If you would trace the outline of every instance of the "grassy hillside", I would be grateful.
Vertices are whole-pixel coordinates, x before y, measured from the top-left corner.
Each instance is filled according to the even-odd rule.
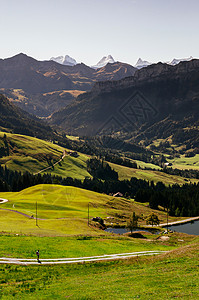
[[[182,155],[178,158],[171,159],[167,159],[168,161],[172,163],[172,167],[174,168],[183,169],[192,169],[199,170],[199,154],[197,154],[193,157],[185,157],[185,155]]]
[[[59,146],[49,142],[32,137],[16,134],[6,133],[6,141],[9,146],[9,153],[0,158],[0,164],[10,169],[23,172],[28,171],[34,173],[38,172],[43,169],[48,167],[59,160],[62,156],[65,149]],[[55,166],[55,168],[48,171],[50,173],[54,175],[59,175],[65,177],[70,177],[79,179],[83,179],[86,177],[91,177],[86,168],[86,162],[88,158],[86,155],[80,154],[79,153],[79,157],[75,158],[74,157],[66,156],[61,164]],[[5,133],[0,131],[0,148],[5,146],[4,137]]]
[[[102,217],[105,221],[107,225],[111,223],[118,224],[125,226],[127,221],[134,211],[138,214],[146,217],[153,211],[159,216],[160,222],[166,222],[166,212],[151,210],[146,204],[142,204],[122,198],[118,198],[78,188],[68,186],[52,185],[43,184],[32,187],[19,192],[0,193],[0,198],[8,199],[8,203],[0,204],[0,230],[7,232],[26,233],[37,235],[49,235],[54,236],[58,235],[89,234],[98,234],[99,230],[94,227],[88,227],[87,223],[88,213],[88,203],[89,205],[89,215],[90,219],[97,216]],[[35,219],[28,218],[31,216],[36,217],[36,200],[37,202],[37,214],[39,226],[37,228]],[[140,220],[139,225],[146,225],[146,220]],[[178,218],[169,217],[169,222]],[[17,213],[13,211],[22,212],[25,216]],[[2,210],[4,208],[12,211]]]
[[[118,172],[119,178],[120,180],[129,179],[132,177],[136,177],[136,178],[145,180],[150,181],[154,181],[154,183],[161,181],[165,184],[167,185],[171,185],[176,183],[180,185],[186,183],[187,181],[192,182],[198,182],[198,180],[196,179],[186,179],[179,176],[166,174],[166,173],[158,171],[146,170],[129,168],[111,163],[109,163],[113,169],[117,172]]]
[[[10,169],[23,172],[28,171],[34,173],[36,173],[50,166],[56,162],[59,161],[62,156],[65,149],[53,143],[32,137],[16,134],[0,132],[0,150],[6,152],[2,155],[0,155],[0,164]],[[134,169],[111,163],[109,163],[114,170],[118,172],[120,180],[129,179],[132,177],[156,182],[161,181],[167,185],[177,183],[182,184],[188,181],[184,178],[177,176],[167,174],[157,171],[161,168],[152,164],[148,164],[137,160],[139,166],[142,168],[149,167],[154,168],[154,165],[157,170],[153,171],[154,170]],[[64,177],[70,177],[83,180],[86,177],[92,177],[87,171],[87,161],[90,157],[80,152],[77,158],[67,155],[65,157],[62,162],[58,164],[53,168],[51,168],[44,172]],[[174,167],[179,167],[187,168],[187,163],[190,168],[198,167],[198,154],[194,158],[177,158],[173,161]],[[191,182],[196,182],[199,180],[191,179],[187,180]],[[6,133],[6,142],[4,137]]]

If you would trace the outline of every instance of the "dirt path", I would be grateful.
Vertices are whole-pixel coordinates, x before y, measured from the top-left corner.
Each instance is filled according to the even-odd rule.
[[[0,210],[9,211],[14,212],[29,218],[32,219],[37,219],[34,217],[29,215],[22,212],[18,212],[20,211],[4,208],[0,208]],[[8,201],[9,200],[5,199],[0,198],[0,204],[2,204],[8,202]],[[39,220],[45,220],[47,219],[36,218]]]
[[[126,259],[134,257],[137,257],[145,255],[146,256],[153,255],[157,255],[168,252],[169,251],[162,251],[159,250],[155,251],[145,251],[137,252],[125,253],[115,254],[96,256],[85,257],[71,258],[66,258],[46,259],[41,259],[38,263],[37,259],[30,259],[10,258],[4,257],[0,258],[0,264],[10,264],[31,265],[42,265],[65,264],[82,263],[89,262],[106,261],[113,260]]]
[[[8,200],[6,199],[0,198],[0,204],[2,204],[8,202]]]
[[[176,225],[180,224],[184,224],[194,221],[199,220],[199,216],[195,217],[190,218],[177,221],[171,222],[168,223],[168,226]],[[159,224],[160,227],[164,227],[167,226],[167,223],[163,223]]]
[[[53,167],[60,163],[66,156],[67,155],[65,150],[64,149],[63,154],[60,160],[53,164],[53,165],[39,171],[33,174],[33,175],[37,175],[41,173],[50,169],[52,169],[52,167]]]

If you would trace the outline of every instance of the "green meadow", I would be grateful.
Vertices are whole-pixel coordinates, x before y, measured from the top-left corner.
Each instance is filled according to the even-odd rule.
[[[6,265],[0,265],[0,299],[6,299],[103,299],[155,299],[159,300],[170,299],[190,299],[195,300],[199,298],[199,282],[198,263],[199,245],[195,244],[182,247],[176,250],[158,256],[133,258],[122,261],[116,261],[68,265],[28,266]]]
[[[182,242],[178,242],[178,235],[166,243],[158,239],[159,235],[148,234],[145,239],[140,240],[131,238],[127,236],[118,236],[106,233],[101,235],[98,230],[98,235],[94,236],[83,234],[85,235],[63,236],[57,236],[51,237],[45,236],[41,237],[28,235],[22,235],[4,234],[0,236],[0,257],[30,258],[35,258],[35,253],[37,249],[39,249],[41,259],[52,258],[67,258],[84,257],[108,254],[123,253],[127,253],[137,251],[142,251],[161,250],[166,251],[175,249],[178,244],[182,244]]]
[[[172,163],[172,167],[174,168],[183,169],[192,169],[199,170],[199,154],[197,154],[193,157],[185,157],[185,155],[181,155],[179,158],[169,159],[167,160]]]

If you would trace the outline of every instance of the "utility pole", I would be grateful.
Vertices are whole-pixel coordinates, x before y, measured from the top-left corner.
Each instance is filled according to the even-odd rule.
[[[168,232],[168,205],[167,207],[167,234]]]
[[[36,203],[36,226],[38,226],[37,217],[37,200]]]
[[[88,227],[89,225],[89,202],[88,204]]]

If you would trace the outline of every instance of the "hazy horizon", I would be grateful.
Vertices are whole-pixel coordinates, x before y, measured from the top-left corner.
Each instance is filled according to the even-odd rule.
[[[88,65],[94,65],[104,56],[111,54],[115,60],[135,65],[138,59],[141,58],[150,62],[169,61],[175,58],[187,58],[191,56],[198,59],[199,47],[197,40],[199,28],[198,16],[199,2],[195,0],[177,0],[173,1],[149,0],[100,0],[36,0],[32,1],[22,0],[0,0],[2,14],[0,22],[2,30],[1,33],[3,42],[0,50],[0,58],[7,58],[22,52],[38,60],[48,60],[52,57],[69,55],[78,62],[83,62]]]

